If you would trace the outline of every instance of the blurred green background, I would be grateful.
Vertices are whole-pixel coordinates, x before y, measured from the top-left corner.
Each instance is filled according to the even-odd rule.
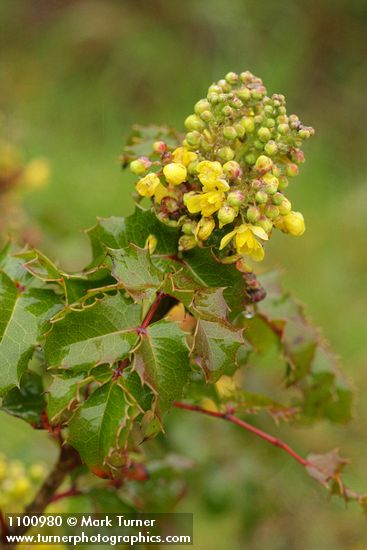
[[[305,216],[308,231],[301,240],[277,234],[267,254],[267,266],[284,266],[287,284],[307,305],[308,312],[342,358],[347,376],[354,379],[356,388],[356,420],[348,427],[319,426],[298,430],[282,426],[279,433],[300,452],[324,452],[338,445],[353,462],[346,479],[358,490],[367,491],[366,458],[367,437],[366,327],[366,280],[367,180],[366,175],[367,3],[363,0],[286,0],[282,2],[247,0],[102,0],[0,0],[0,107],[9,139],[15,139],[23,148],[27,158],[43,155],[51,162],[53,174],[49,186],[26,196],[23,203],[30,219],[42,231],[39,246],[70,269],[82,267],[90,256],[82,229],[93,225],[96,216],[123,215],[131,212],[132,177],[120,170],[118,158],[131,123],[168,123],[181,127],[194,102],[205,94],[209,84],[231,70],[249,70],[262,77],[269,91],[286,94],[289,112],[296,112],[304,123],[315,126],[317,134],[307,145],[305,166],[289,191],[292,202]],[[224,549],[318,550],[367,549],[367,525],[358,507],[327,501],[326,494],[288,457],[234,428],[178,411],[170,437],[170,448],[194,458],[198,465],[179,510],[195,513],[195,549]],[[53,450],[43,434],[35,434],[16,420],[0,415],[0,450],[29,462],[34,459],[53,460]],[[270,421],[263,421],[269,432],[279,431]],[[269,364],[269,377],[275,376]]]

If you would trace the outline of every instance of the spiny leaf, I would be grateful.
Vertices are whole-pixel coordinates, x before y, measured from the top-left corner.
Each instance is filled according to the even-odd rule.
[[[59,299],[52,290],[36,288],[22,288],[11,280],[4,272],[0,272],[0,394],[4,394],[13,387],[18,385],[21,377],[27,367],[29,361],[33,354],[35,348],[42,338],[45,327],[45,323],[60,307]]]
[[[70,311],[61,320],[54,324],[52,330],[46,339],[45,350],[46,359],[50,367],[72,368],[77,367],[85,368],[104,363],[111,364],[127,355],[131,350],[137,341],[137,336],[134,330],[140,323],[141,308],[137,304],[133,304],[119,293],[114,296],[106,296],[91,306],[77,311]]]
[[[229,323],[207,321],[199,318],[194,337],[194,343],[191,351],[191,355],[193,359],[203,370],[208,381],[213,382],[217,381],[223,374],[227,374],[231,375],[237,367],[237,354],[239,349],[244,343],[242,333],[242,329],[237,329]]]
[[[20,418],[34,425],[38,425],[40,422],[40,416],[46,405],[45,401],[43,384],[41,376],[32,371],[28,371],[22,377],[20,387],[11,389],[5,396],[2,403],[1,409],[12,415]]]
[[[110,381],[95,390],[91,395],[76,411],[69,424],[69,443],[78,450],[84,462],[91,468],[105,466],[109,456],[114,450],[124,446],[130,427],[130,421],[129,410],[131,406],[123,389],[114,381]]]
[[[163,414],[169,407],[172,401],[179,399],[182,395],[184,387],[188,380],[189,370],[189,351],[186,344],[185,335],[180,329],[177,324],[166,320],[162,320],[147,327],[146,334],[142,335],[141,343],[135,354],[135,367],[143,382],[149,385],[156,394],[156,406],[159,414]]]
[[[83,375],[78,375],[78,376],[66,378],[62,378],[57,376],[53,377],[53,380],[47,390],[48,397],[47,402],[47,409],[48,417],[51,423],[57,421],[64,411],[68,409],[71,403],[77,399],[78,390],[83,380]]]
[[[128,247],[124,249],[109,249],[109,255],[111,256],[113,264],[112,273],[116,280],[122,283],[124,287],[135,300],[142,299],[148,296],[150,291],[156,289],[162,284],[163,277],[163,273],[156,268],[151,261],[149,251],[136,246],[132,244]]]

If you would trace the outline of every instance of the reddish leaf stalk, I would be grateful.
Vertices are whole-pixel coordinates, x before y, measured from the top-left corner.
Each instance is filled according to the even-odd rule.
[[[76,488],[77,487],[73,487],[68,490],[66,490],[62,492],[54,494],[50,500],[50,503],[54,503],[65,498],[81,495],[81,491]]]
[[[172,404],[176,407],[187,410],[199,412],[206,415],[226,420],[241,427],[242,428],[256,435],[271,444],[283,450],[303,466],[306,467],[310,465],[308,461],[295,452],[291,447],[281,440],[269,434],[242,420],[228,412],[223,412],[212,411],[198,406],[176,401]]]
[[[139,328],[144,330],[147,328],[151,321],[154,315],[158,308],[160,303],[166,295],[161,291],[157,293],[155,300],[152,305],[145,318]]]

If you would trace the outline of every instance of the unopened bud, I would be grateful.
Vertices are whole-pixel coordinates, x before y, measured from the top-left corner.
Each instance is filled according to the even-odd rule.
[[[195,232],[197,225],[197,223],[193,220],[185,220],[182,226],[182,232],[186,235],[193,235]]]
[[[153,254],[156,248],[158,241],[156,236],[152,234],[147,237],[145,244],[145,248],[148,249],[149,253],[152,254]]]
[[[298,175],[299,171],[298,166],[294,163],[289,163],[286,168],[286,173],[288,177],[294,177]]]
[[[245,129],[246,133],[252,133],[255,129],[255,123],[253,117],[243,117],[240,122],[241,122],[241,124]]]
[[[247,209],[246,214],[247,218],[249,222],[254,224],[255,223],[260,219],[261,214],[260,209],[254,206],[251,206]]]
[[[278,206],[282,203],[284,199],[284,195],[282,193],[276,192],[271,198],[274,205]]]
[[[233,110],[229,105],[225,105],[222,110],[222,114],[226,117],[231,117],[233,114]]]
[[[261,127],[258,131],[257,134],[259,138],[262,142],[267,142],[269,141],[271,136],[271,132],[269,129],[265,127]]]
[[[187,251],[192,249],[196,247],[197,246],[197,242],[194,236],[192,235],[184,235],[180,237],[179,242],[179,251]]]
[[[196,232],[196,236],[199,240],[204,241],[208,239],[213,231],[215,227],[215,222],[213,218],[211,217],[202,217],[198,223]]]
[[[174,185],[178,185],[184,182],[187,176],[187,172],[186,168],[183,164],[179,163],[171,163],[166,165],[163,169],[163,173],[168,183]]]
[[[278,205],[279,211],[281,215],[284,215],[288,214],[291,210],[291,203],[287,198],[283,196],[283,201]]]
[[[267,205],[265,209],[265,214],[268,218],[273,219],[277,218],[279,215],[279,210],[277,206],[273,205]]]
[[[208,100],[206,99],[200,99],[195,105],[194,110],[197,115],[201,115],[204,111],[210,110],[210,104]]]
[[[249,89],[245,87],[243,87],[236,91],[237,96],[240,100],[245,102],[249,100],[251,96],[251,93]]]
[[[289,133],[290,129],[288,124],[282,123],[284,124],[279,124],[277,128],[279,133],[282,135],[285,135]]]
[[[277,192],[278,188],[278,182],[279,184],[278,178],[271,174],[272,173],[268,173],[263,176],[263,180],[265,184],[265,188],[266,192],[270,195],[274,195]]]
[[[224,206],[219,209],[217,216],[220,223],[219,224],[220,228],[229,223],[233,222],[237,215],[237,212],[233,207],[229,206]]]
[[[166,143],[162,141],[158,141],[154,142],[152,147],[154,152],[161,154],[162,154],[166,151],[167,147]]]
[[[272,231],[273,226],[272,222],[267,218],[264,215],[257,223],[266,233],[270,233],[271,229]]]
[[[226,199],[229,206],[231,206],[235,208],[238,208],[243,203],[244,199],[244,194],[241,190],[236,190],[229,193],[228,194]]]
[[[225,77],[225,79],[228,83],[232,85],[237,83],[239,79],[239,77],[237,73],[233,72],[229,72]]]
[[[221,148],[220,148],[217,153],[220,159],[226,162],[232,160],[234,156],[234,152],[229,146],[225,146]]]
[[[264,149],[265,153],[270,156],[274,156],[278,152],[278,148],[276,142],[271,140],[266,143]]]
[[[283,217],[284,224],[287,231],[294,236],[301,236],[305,231],[305,225],[303,215],[299,212],[292,211]]]
[[[192,114],[187,117],[185,121],[185,127],[190,131],[201,131],[205,128],[205,124],[198,115]]]
[[[234,127],[232,126],[228,126],[223,129],[223,135],[226,139],[231,140],[233,140],[237,138],[237,133]]]
[[[226,162],[223,166],[223,170],[226,175],[229,179],[234,180],[242,176],[242,170],[240,165],[238,162],[231,160],[233,161]]]
[[[280,191],[281,190],[285,190],[288,187],[289,183],[287,178],[284,175],[280,175],[278,179],[279,183],[278,187]]]
[[[264,191],[259,190],[255,195],[255,199],[257,203],[262,204],[266,203],[268,199],[268,196],[266,192]]]
[[[272,168],[273,164],[272,160],[268,157],[264,155],[260,155],[256,161],[255,168],[260,172],[266,172],[270,170]]]
[[[193,131],[186,134],[186,140],[189,146],[194,147],[198,147],[200,143],[201,138],[201,134],[197,131]]]
[[[136,175],[141,175],[148,170],[152,163],[147,157],[141,157],[131,162],[129,167],[130,167],[131,172]]]

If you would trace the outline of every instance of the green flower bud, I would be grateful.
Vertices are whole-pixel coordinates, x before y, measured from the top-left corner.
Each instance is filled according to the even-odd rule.
[[[265,188],[266,192],[270,195],[274,195],[277,191],[278,189],[278,185],[279,181],[278,180],[275,176],[270,173],[268,173],[263,176],[263,180],[265,184]]]
[[[264,191],[259,190],[255,195],[255,199],[257,203],[262,204],[266,203],[268,200],[268,196],[266,192]]]
[[[190,250],[196,247],[197,243],[196,238],[192,235],[184,235],[180,237],[179,242],[179,251],[185,251]]]
[[[260,219],[261,215],[260,209],[254,206],[251,206],[247,209],[246,214],[247,218],[249,222],[254,224],[255,223]]]
[[[287,198],[283,196],[283,201],[278,205],[279,211],[279,212],[281,215],[285,215],[289,213],[290,212],[292,207],[291,203]]]
[[[284,199],[284,195],[282,193],[276,192],[271,198],[273,204],[278,206],[282,203]]]
[[[245,87],[243,87],[236,91],[237,96],[240,100],[245,102],[249,100],[251,96],[251,93],[249,89]]]
[[[217,215],[219,223],[220,228],[229,223],[233,222],[237,215],[237,210],[230,206],[224,206],[219,209],[219,210]]]
[[[148,158],[144,157],[140,157],[140,158],[135,160],[131,162],[129,167],[130,167],[131,172],[136,175],[141,175],[146,172],[146,170],[150,167],[152,163],[151,162]]]
[[[258,179],[254,179],[253,181],[252,179],[251,185],[252,189],[256,191],[261,190],[263,186],[263,182],[262,181]]]
[[[274,111],[273,107],[270,105],[265,105],[264,109],[264,113],[267,115],[272,115]]]
[[[265,214],[268,218],[273,219],[277,218],[279,215],[279,210],[277,206],[273,205],[267,205],[265,209]]]
[[[242,122],[241,123],[245,129],[246,133],[252,133],[255,129],[255,125],[254,118],[252,117],[243,117],[240,122]]]
[[[197,131],[193,131],[186,134],[186,140],[190,147],[198,147],[200,143],[201,139],[201,134]]]
[[[190,131],[200,131],[204,130],[205,126],[205,124],[200,118],[198,115],[192,114],[187,117],[185,121],[185,127]]]
[[[192,175],[196,174],[196,169],[199,162],[200,161],[196,160],[192,162],[187,166],[187,170],[188,174]]]
[[[255,89],[251,90],[251,96],[254,100],[258,100],[262,99],[262,98],[265,94],[264,90],[260,88]]]
[[[289,133],[290,129],[288,125],[289,124],[279,124],[277,128],[278,132],[282,135],[285,135]]]
[[[262,172],[266,172],[270,170],[272,168],[273,164],[272,160],[268,157],[264,155],[260,155],[256,161],[255,168],[256,166],[257,171]]]
[[[237,122],[233,124],[234,129],[235,128],[237,135],[239,138],[243,138],[245,134],[245,129],[241,124],[240,122]]]
[[[299,137],[303,139],[309,139],[311,136],[311,134],[309,130],[305,128],[303,128],[298,131],[298,133]]]
[[[275,127],[276,122],[275,121],[273,118],[269,118],[267,119],[266,119],[265,123],[267,128],[271,128]]]
[[[298,175],[299,171],[298,167],[297,165],[293,163],[289,163],[286,168],[286,173],[288,177],[294,177]]]
[[[278,149],[277,145],[275,141],[272,140],[267,142],[264,147],[264,151],[265,151],[267,155],[272,156],[276,155],[278,151]]]
[[[204,110],[200,115],[201,119],[205,122],[210,122],[214,117],[213,113],[209,110]]]
[[[256,224],[263,228],[266,233],[270,233],[273,227],[273,223],[267,218],[264,216],[262,216],[260,220]]]
[[[256,160],[256,156],[252,153],[249,153],[245,156],[245,160],[247,164],[251,166],[255,164]]]
[[[194,110],[197,115],[201,115],[204,111],[209,110],[210,110],[210,104],[208,100],[206,99],[200,99],[195,105]]]
[[[225,105],[222,110],[222,114],[227,117],[231,117],[233,114],[233,110],[229,105]]]
[[[268,142],[271,136],[271,132],[268,128],[264,127],[262,127],[258,130],[257,134],[260,140],[264,142]]]
[[[242,170],[240,165],[238,162],[231,160],[233,161],[226,162],[223,166],[223,170],[226,175],[229,179],[234,180],[238,178],[242,175]]]
[[[237,97],[235,97],[229,100],[229,105],[235,109],[241,109],[243,106],[243,102]]]
[[[229,206],[236,208],[240,207],[243,202],[245,197],[243,192],[239,190],[236,190],[229,193],[228,194],[226,199]]]
[[[154,152],[161,154],[162,154],[166,151],[167,147],[166,143],[163,141],[158,141],[154,142],[152,147]]]
[[[225,79],[228,83],[232,85],[237,83],[239,79],[239,77],[237,73],[233,72],[229,72],[225,77]]]
[[[279,185],[278,186],[279,190],[284,190],[288,187],[289,183],[287,177],[283,175],[280,175],[278,181],[279,181]]]
[[[224,93],[225,92],[230,92],[232,88],[232,86],[224,79],[220,79],[218,82],[218,84]]]
[[[194,220],[185,220],[182,226],[182,232],[186,235],[192,235],[194,234],[196,230],[197,224]]]
[[[207,98],[210,104],[216,105],[219,101],[219,94],[218,94],[214,92],[208,94]]]
[[[257,150],[262,151],[264,148],[264,143],[259,140],[255,140],[254,145]]]
[[[223,128],[223,135],[226,139],[231,140],[233,140],[237,138],[237,133],[234,127],[232,126],[228,126]]]
[[[220,159],[227,162],[228,161],[232,160],[234,156],[234,152],[229,146],[225,146],[221,148],[220,148],[217,153]]]

